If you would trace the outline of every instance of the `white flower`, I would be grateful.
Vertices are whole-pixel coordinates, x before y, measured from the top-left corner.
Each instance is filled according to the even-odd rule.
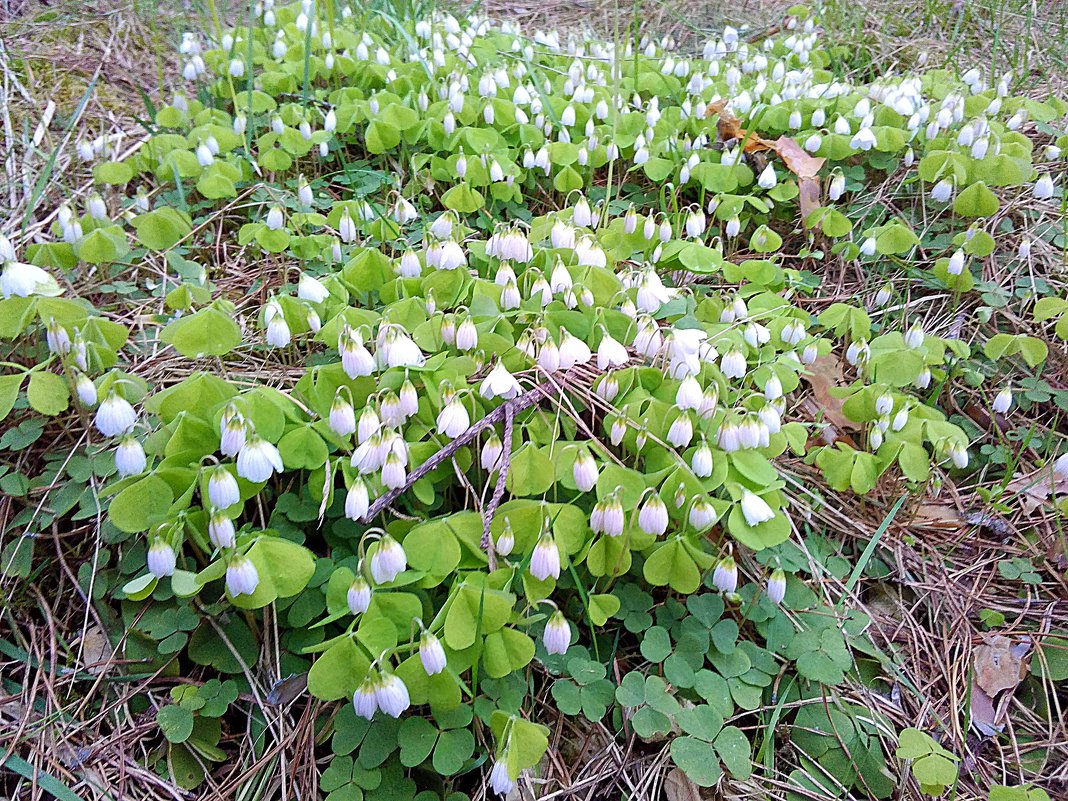
[[[410,707],[409,691],[403,681],[393,673],[383,673],[375,687],[374,695],[378,708],[391,717],[398,718]]]
[[[235,58],[229,62],[228,72],[231,77],[240,78],[244,75],[245,69],[245,64],[241,59]]]
[[[692,238],[698,238],[704,233],[706,226],[706,219],[704,213],[699,209],[690,213],[687,217],[685,223],[685,229],[688,236]]]
[[[776,605],[780,604],[784,598],[786,590],[786,575],[782,569],[775,569],[767,582],[766,593],[769,599]]]
[[[629,359],[626,348],[609,334],[607,330],[603,330],[602,338],[597,351],[597,365],[599,370],[605,370],[611,367],[618,367],[626,365]]]
[[[347,604],[351,614],[356,615],[366,612],[369,607],[371,599],[372,591],[370,586],[362,576],[357,576],[351,584],[347,592]]]
[[[88,407],[94,406],[98,400],[98,396],[95,384],[86,374],[79,372],[76,381],[76,390],[79,401],[83,406]]]
[[[283,210],[279,205],[273,205],[269,210],[265,220],[266,227],[271,230],[278,230],[282,228],[284,223]]]
[[[745,376],[747,369],[747,364],[745,356],[740,350],[734,348],[725,353],[722,358],[720,367],[724,376],[728,378],[739,378]]]
[[[158,579],[173,575],[176,568],[176,554],[172,546],[160,538],[155,538],[148,549],[146,561],[148,570]]]
[[[146,454],[143,447],[137,439],[129,434],[123,437],[116,449],[114,456],[116,469],[119,476],[124,477],[141,474],[144,470],[147,462]]]
[[[711,449],[703,439],[701,443],[697,448],[694,453],[691,460],[691,468],[695,476],[701,478],[705,478],[711,476],[713,471],[713,455]]]
[[[960,275],[963,271],[965,260],[965,256],[962,249],[957,249],[948,260],[947,268],[947,272],[952,275]]]
[[[570,625],[558,609],[551,616],[545,627],[542,640],[547,653],[554,655],[566,654],[570,642],[571,632]]]
[[[407,477],[404,463],[398,454],[392,451],[386,456],[382,469],[381,478],[382,485],[388,489],[394,489],[404,486]]]
[[[374,371],[375,363],[374,358],[366,348],[350,333],[347,337],[344,333],[339,341],[339,349],[343,370],[349,378],[354,379],[358,377],[371,375]]]
[[[946,453],[953,463],[958,469],[962,469],[966,468],[969,462],[969,457],[966,449],[957,443],[951,442],[946,447]]]
[[[649,495],[639,511],[638,526],[644,533],[656,536],[660,536],[666,532],[669,521],[667,506],[656,492]]]
[[[306,273],[302,273],[298,282],[298,288],[297,295],[299,299],[315,303],[321,303],[329,297],[329,290],[316,278]]]
[[[96,426],[100,433],[108,437],[116,436],[127,431],[135,424],[137,417],[135,410],[127,401],[112,390],[98,408],[94,420]]]
[[[436,422],[438,433],[454,439],[465,433],[470,426],[470,417],[465,406],[461,403],[459,395],[454,395],[445,405],[439,413]]]
[[[561,562],[559,550],[552,536],[544,533],[533,550],[529,567],[531,574],[540,581],[544,581],[550,577],[557,580],[560,574]]]
[[[348,436],[356,431],[356,421],[354,408],[339,391],[335,397],[330,410],[328,423],[331,430],[336,434],[343,437]]]
[[[937,202],[946,202],[952,197],[954,186],[952,182],[947,179],[944,179],[935,184],[931,191],[931,198]]]
[[[353,699],[353,704],[357,715],[368,720],[372,719],[378,707],[375,690],[379,682],[369,674],[363,681],[354,694]]]
[[[220,510],[212,507],[209,517],[208,528],[209,539],[216,548],[233,548],[236,541],[236,534],[233,521]]]
[[[507,556],[512,552],[515,542],[513,533],[509,521],[505,517],[505,525],[504,529],[497,539],[496,544],[496,552],[502,556]]]
[[[270,309],[273,305],[276,310],[275,313],[269,315],[269,319],[266,330],[266,341],[269,346],[277,348],[285,347],[291,342],[291,334],[290,329],[280,308],[274,304],[269,304],[267,308]]]
[[[429,675],[434,675],[442,672],[448,663],[442,646],[438,638],[428,632],[423,633],[419,646],[419,655],[425,671]]]
[[[347,492],[344,506],[345,516],[351,520],[358,521],[365,515],[369,508],[370,504],[369,492],[366,484],[362,477],[357,477]]]
[[[763,498],[748,490],[744,490],[741,505],[743,516],[746,522],[750,526],[756,526],[770,520],[775,516],[775,512]]]
[[[992,404],[992,408],[994,412],[1002,414],[1006,413],[1011,406],[1013,399],[1011,389],[1005,386],[996,396]]]
[[[208,493],[208,499],[211,506],[220,509],[225,509],[236,504],[240,501],[240,491],[236,480],[229,470],[221,466],[213,469],[209,478],[207,487]]]
[[[714,507],[707,499],[700,498],[691,505],[689,515],[689,523],[698,531],[703,531],[712,525],[717,521],[718,517]]]
[[[887,415],[892,409],[894,404],[893,397],[888,393],[883,393],[876,398],[875,403],[875,410],[878,415]]]
[[[777,178],[773,166],[769,163],[761,173],[758,179],[758,185],[763,189],[768,190],[776,186],[777,182]]]
[[[233,558],[227,567],[225,580],[227,591],[231,596],[250,595],[254,593],[259,583],[258,571],[252,561],[245,556],[240,555]]]
[[[490,786],[493,792],[498,795],[505,796],[512,792],[517,784],[509,776],[507,770],[506,762],[503,757],[494,762],[493,766],[490,772],[489,781]]]
[[[586,343],[565,329],[561,329],[561,341],[559,347],[559,368],[566,370],[576,365],[586,364],[592,357],[592,352]]]
[[[456,329],[455,338],[455,346],[458,350],[467,351],[475,349],[478,343],[478,332],[473,320],[469,317],[464,319]]]
[[[357,228],[347,207],[343,211],[338,224],[338,233],[344,243],[350,243],[356,240],[357,236]]]
[[[1033,186],[1032,193],[1035,199],[1042,200],[1050,199],[1054,194],[1055,188],[1054,183],[1050,174],[1043,172]]]
[[[573,477],[577,487],[583,492],[588,492],[596,486],[599,474],[597,462],[587,450],[581,449],[577,455],[573,467]]]
[[[254,434],[242,447],[237,457],[237,475],[253,483],[265,482],[276,472],[282,472],[284,468],[278,449],[272,444]]]
[[[372,577],[377,584],[383,584],[391,582],[402,572],[406,569],[407,565],[406,555],[401,545],[391,535],[385,535],[381,540],[377,549],[371,558],[370,569]]]
[[[3,271],[0,275],[0,293],[5,299],[13,296],[20,297],[27,297],[51,285],[53,281],[47,272],[34,265],[11,260],[4,263]]]
[[[738,582],[738,572],[736,564],[734,560],[731,556],[726,556],[719,561],[714,569],[712,581],[715,587],[722,593],[728,595],[732,594],[736,591]]]
[[[480,393],[484,398],[491,399],[498,397],[509,399],[516,398],[521,392],[521,387],[513,375],[504,367],[503,363],[498,363],[480,384]]]
[[[693,437],[693,422],[689,413],[684,410],[672,423],[666,436],[668,443],[677,448],[683,448],[689,445]]]

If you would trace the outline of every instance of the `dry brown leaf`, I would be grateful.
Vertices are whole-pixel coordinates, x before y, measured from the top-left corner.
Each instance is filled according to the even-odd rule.
[[[993,635],[985,639],[984,643],[975,647],[972,654],[975,674],[975,682],[992,698],[1002,691],[1014,689],[1020,682],[1024,676],[1026,669],[1024,658],[1030,650],[1030,642],[1021,642],[1015,643],[1007,637],[1000,635]]]
[[[995,736],[1003,730],[1004,724],[1000,721],[1004,718],[995,707],[993,699],[973,680],[971,688],[970,701],[971,722],[982,735],[990,737]]]
[[[844,399],[833,396],[830,390],[844,385],[844,369],[841,361],[834,353],[818,357],[809,367],[804,377],[811,387],[813,399],[822,417],[830,423],[839,431],[860,431],[862,426],[846,417],[842,410]]]
[[[86,671],[90,673],[100,673],[107,667],[113,655],[113,650],[107,637],[98,626],[93,625],[86,630],[82,638],[82,656]]]
[[[826,160],[825,158],[811,156],[794,140],[787,136],[781,136],[775,143],[774,148],[789,170],[797,176],[800,195],[799,199],[802,220],[806,220],[813,211],[821,206],[820,182],[818,175]]]
[[[701,801],[701,796],[697,786],[677,767],[670,770],[664,778],[664,794],[668,801]]]
[[[985,638],[984,642],[972,649],[973,671],[970,702],[972,724],[985,736],[994,736],[1003,730],[1005,717],[1012,693],[1025,676],[1027,668],[1025,659],[1031,648],[1031,642],[1026,639],[1015,642],[1003,635],[993,635]],[[999,703],[995,701],[999,693],[1004,693]]]
[[[813,157],[808,153],[789,136],[781,136],[775,141],[768,140],[742,127],[739,119],[726,109],[727,100],[719,100],[709,105],[708,112],[718,115],[717,130],[720,141],[739,140],[743,142],[745,152],[753,152],[771,150],[778,154],[789,171],[797,177],[800,195],[800,208],[802,219],[807,219],[810,213],[821,205],[821,195],[818,175],[826,160],[821,157]]]
[[[965,523],[957,509],[949,504],[932,501],[920,503],[914,512],[913,524],[947,530],[954,530],[963,527]]]
[[[1068,479],[1056,479],[1048,467],[1028,474],[1017,474],[1014,478],[1006,487],[1006,491],[1017,494],[1020,498],[1021,509],[1027,515],[1031,515],[1038,508],[1044,506],[1054,491],[1058,497],[1068,495]]]
[[[740,120],[726,109],[727,101],[722,99],[711,103],[708,107],[708,112],[718,115],[717,128],[719,139],[724,142],[737,139],[744,142],[744,152],[755,152],[774,148],[774,143],[764,139],[758,135],[750,132],[741,127]]]

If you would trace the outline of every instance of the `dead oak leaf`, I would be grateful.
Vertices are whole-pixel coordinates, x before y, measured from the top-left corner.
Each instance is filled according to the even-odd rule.
[[[835,354],[827,354],[816,358],[808,367],[807,371],[803,376],[811,388],[813,401],[819,414],[838,431],[858,431],[862,428],[858,423],[848,418],[843,412],[844,398],[837,397],[832,391],[845,385],[844,368],[840,359]],[[831,442],[838,438],[835,434]]]
[[[810,213],[821,206],[821,195],[818,174],[827,159],[810,155],[792,138],[784,135],[773,141],[764,138],[755,132],[742,128],[740,119],[727,111],[727,100],[720,100],[709,104],[708,111],[717,115],[717,131],[719,139],[724,142],[740,140],[746,153],[771,150],[780,157],[787,169],[797,177],[800,199],[800,208],[802,219],[807,219]]]
[[[995,635],[985,639],[983,643],[974,648],[972,654],[976,683],[992,698],[1002,691],[1014,689],[1023,678],[1026,670],[1024,659],[1030,650],[1030,642],[1024,641],[1014,643],[1010,638],[1000,635]]]

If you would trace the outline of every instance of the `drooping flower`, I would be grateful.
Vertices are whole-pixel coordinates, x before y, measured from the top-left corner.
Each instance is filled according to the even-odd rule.
[[[232,473],[227,468],[220,466],[213,469],[207,483],[209,505],[218,509],[225,509],[236,504],[240,501],[240,493],[238,484]]]
[[[314,303],[321,303],[329,297],[329,291],[323,283],[318,279],[306,273],[302,273],[298,282],[298,288],[297,295],[299,299]]]
[[[767,583],[766,590],[767,597],[775,604],[780,605],[785,596],[787,580],[784,572],[781,568],[773,571]]]
[[[509,399],[515,398],[522,392],[521,387],[513,375],[504,367],[503,363],[498,362],[482,382],[480,386],[480,393],[484,398],[491,399],[498,397]]]
[[[137,416],[135,411],[130,404],[112,389],[98,408],[94,418],[95,425],[102,435],[109,437],[117,436],[126,432],[136,423]]]
[[[84,407],[92,407],[98,402],[98,393],[94,382],[86,374],[78,371],[76,381],[76,390],[79,401]]]
[[[597,463],[588,450],[582,449],[577,453],[573,466],[573,477],[577,487],[583,492],[588,492],[596,486],[599,473]]]
[[[656,536],[661,536],[666,532],[669,521],[668,508],[658,493],[654,492],[649,494],[639,511],[638,526],[644,533]]]
[[[124,477],[141,474],[144,470],[147,462],[146,454],[142,445],[133,435],[126,434],[116,448],[114,456],[116,469],[119,476]]]
[[[744,490],[741,502],[742,513],[746,522],[749,526],[755,526],[770,520],[775,516],[775,512],[765,500],[758,495],[749,490]]]
[[[255,483],[265,482],[270,479],[274,472],[282,472],[284,468],[280,454],[276,446],[254,434],[251,438],[247,439],[237,456],[237,475],[246,480]]]
[[[356,576],[348,589],[346,598],[348,607],[352,615],[357,615],[366,612],[369,607],[371,601],[372,591],[371,587],[365,579],[361,576]]]
[[[558,609],[552,615],[544,628],[542,641],[547,653],[554,655],[566,654],[570,642],[571,632],[570,625]]]
[[[374,695],[378,708],[393,718],[398,718],[410,707],[410,699],[408,689],[402,680],[394,674],[389,672],[384,672],[380,675],[379,682],[375,685]]]
[[[370,721],[379,707],[376,698],[376,689],[380,681],[373,670],[368,673],[355,692],[353,698],[353,703],[356,715]]]
[[[429,675],[436,675],[444,670],[447,664],[446,654],[438,638],[429,632],[424,632],[421,638],[419,646],[419,655],[425,671]]]
[[[174,574],[176,567],[176,554],[174,548],[161,538],[155,538],[147,551],[147,569],[157,578],[163,578]]]
[[[454,395],[445,405],[439,413],[436,422],[438,432],[454,440],[470,428],[470,416],[460,399],[459,395]]]
[[[1013,401],[1012,390],[1008,387],[1004,387],[996,395],[992,403],[992,408],[994,412],[1001,414],[1005,414],[1011,406]]]
[[[12,259],[4,262],[3,270],[0,274],[0,293],[6,299],[12,297],[27,297],[37,293],[53,285],[53,280],[49,274],[38,266],[26,263],[17,262]]]
[[[377,548],[370,561],[370,572],[376,584],[384,584],[392,581],[407,568],[407,559],[403,546],[388,534],[381,539]]]
[[[208,531],[209,539],[216,548],[234,548],[236,540],[236,531],[232,520],[220,509],[212,508],[208,518]]]
[[[497,539],[495,548],[498,555],[503,556],[508,556],[514,548],[515,541],[513,532],[507,516],[504,522],[504,529]]]
[[[697,447],[691,459],[691,468],[695,476],[702,478],[706,478],[712,475],[713,467],[713,455],[711,449],[705,440],[702,438],[701,444]]]
[[[542,534],[532,553],[529,568],[532,575],[541,582],[551,577],[558,580],[560,574],[561,564],[559,549],[551,534],[547,532]]]
[[[228,593],[232,596],[247,595],[252,595],[258,587],[260,578],[257,569],[251,560],[242,554],[233,558],[228,565],[226,571],[225,582]]]
[[[345,516],[349,519],[356,521],[360,520],[368,511],[370,504],[369,491],[366,483],[363,478],[358,476],[353,482],[347,493],[344,506]]]
[[[736,564],[733,558],[729,555],[720,560],[715,567],[712,580],[715,587],[722,593],[726,595],[731,595],[736,591],[738,582],[738,572]]]
[[[506,756],[503,755],[495,761],[489,775],[489,782],[491,790],[498,795],[505,796],[512,792],[516,785],[508,774],[506,762]]]

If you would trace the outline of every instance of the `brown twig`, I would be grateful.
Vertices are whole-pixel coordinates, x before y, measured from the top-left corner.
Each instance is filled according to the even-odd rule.
[[[491,535],[491,526],[496,511],[500,504],[504,494],[506,483],[506,478],[509,470],[514,419],[514,410],[506,404],[502,407],[504,411],[503,448],[498,467],[498,474],[493,494],[483,513],[483,532],[481,547],[486,551],[488,559],[488,568],[490,572],[496,570],[496,557],[494,545]]]
[[[392,489],[376,500],[361,519],[361,522],[369,522],[393,503],[400,495],[408,490],[413,484],[450,458],[460,448],[471,442],[484,430],[507,418],[536,404],[544,397],[548,397],[556,390],[544,382],[537,385],[530,390],[507,401],[478,421],[462,434],[437,452],[410,474],[402,486]]]

